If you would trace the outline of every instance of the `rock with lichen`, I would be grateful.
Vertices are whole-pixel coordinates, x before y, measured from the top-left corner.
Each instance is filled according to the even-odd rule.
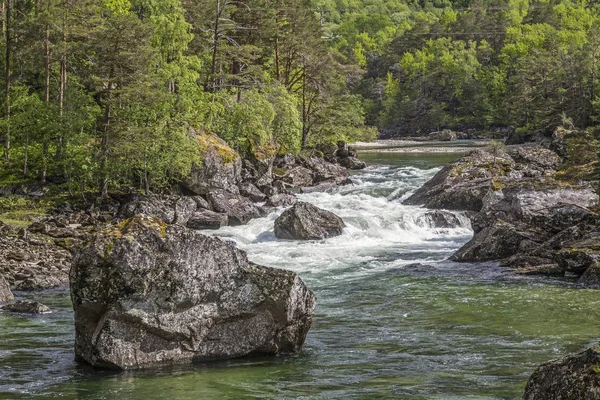
[[[600,346],[595,346],[578,353],[555,360],[547,362],[539,366],[530,377],[526,387],[523,400],[600,400]]]
[[[154,217],[136,216],[96,236],[87,247],[76,255],[70,274],[71,291],[75,316],[75,353],[77,358],[97,367],[127,369],[191,363],[197,361],[238,357],[254,354],[274,354],[300,351],[310,326],[315,306],[315,297],[294,272],[255,265],[248,261],[245,253],[222,241],[176,225],[169,226]]]
[[[238,184],[242,181],[242,161],[238,153],[231,149],[224,140],[213,134],[198,134],[197,138],[202,156],[202,164],[194,166],[189,174],[181,183],[186,190],[198,195],[205,195],[215,189],[224,190],[235,194],[239,194]]]

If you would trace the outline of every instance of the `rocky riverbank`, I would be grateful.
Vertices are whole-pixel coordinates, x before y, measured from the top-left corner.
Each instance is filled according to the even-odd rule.
[[[551,150],[533,144],[529,145],[509,146],[499,151],[476,150],[443,169],[433,178],[406,200],[404,204],[421,205],[428,208],[458,210],[469,212],[475,234],[473,239],[455,253],[451,259],[460,262],[496,261],[520,273],[577,276],[582,284],[595,286],[599,283],[596,263],[600,260],[595,244],[600,236],[600,218],[596,212],[599,198],[590,182],[568,182],[556,178],[557,168],[563,160]]]
[[[137,193],[114,193],[108,198],[89,203],[61,204],[51,211],[51,215],[38,218],[28,225],[19,227],[0,223],[0,275],[8,284],[12,290],[28,291],[45,289],[67,285],[69,271],[74,253],[99,232],[124,220],[139,214],[154,215],[166,224],[188,227],[194,230],[217,229],[222,226],[244,224],[252,219],[268,214],[270,208],[293,205],[296,201],[294,193],[323,190],[338,185],[350,184],[349,169],[364,168],[365,164],[356,158],[356,153],[344,143],[331,147],[321,149],[319,155],[289,155],[259,159],[244,160],[216,136],[207,136],[204,141],[204,162],[176,187],[172,194],[154,195],[144,195]],[[8,185],[1,190],[2,195],[16,195],[43,197],[48,191],[36,185],[30,188],[22,185]]]

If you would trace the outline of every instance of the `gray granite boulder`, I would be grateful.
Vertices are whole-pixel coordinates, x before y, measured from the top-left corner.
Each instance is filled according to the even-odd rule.
[[[600,346],[594,346],[584,351],[542,364],[532,374],[527,384],[523,398],[525,400],[600,400]]]
[[[184,188],[193,193],[199,195],[206,195],[212,190],[217,189],[224,190],[233,193],[238,194],[239,190],[237,185],[241,182],[242,176],[242,161],[238,153],[229,147],[226,142],[215,135],[211,134],[201,134],[197,136],[200,150],[202,154],[202,164],[193,167],[190,173],[181,183]]]
[[[12,301],[14,297],[10,289],[10,287],[2,275],[0,275],[0,303],[4,303]]]
[[[89,245],[75,256],[70,275],[71,292],[75,316],[75,358],[99,368],[132,369],[190,363],[207,360],[222,359],[258,354],[274,354],[300,351],[311,323],[316,301],[314,296],[294,272],[259,266],[248,261],[245,253],[219,240],[176,225],[170,226],[153,217],[137,216],[96,236]]]
[[[297,202],[294,206],[282,213],[276,220],[274,226],[275,237],[282,239],[317,240],[341,235],[345,225],[341,218],[331,212],[319,208],[311,204],[304,202]]]

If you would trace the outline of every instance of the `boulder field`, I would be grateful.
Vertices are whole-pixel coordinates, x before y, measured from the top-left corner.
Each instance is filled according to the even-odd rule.
[[[74,204],[64,203],[56,207],[50,216],[39,218],[27,227],[17,228],[0,223],[0,275],[8,284],[12,290],[27,291],[59,287],[68,284],[68,273],[74,252],[90,240],[93,235],[111,225],[140,214],[157,216],[163,223],[183,226],[194,230],[217,229],[224,226],[245,224],[252,219],[266,215],[274,207],[289,207],[297,201],[294,192],[322,190],[336,186],[350,183],[348,169],[340,164],[352,164],[352,168],[365,168],[364,164],[355,157],[356,153],[343,142],[316,157],[308,154],[279,156],[265,155],[244,160],[219,137],[208,134],[197,134],[198,141],[202,150],[203,164],[195,167],[187,177],[174,186],[171,194],[112,193],[108,198],[85,204]],[[38,186],[24,187],[10,185],[0,188],[0,196],[18,194],[42,197],[47,193]]]

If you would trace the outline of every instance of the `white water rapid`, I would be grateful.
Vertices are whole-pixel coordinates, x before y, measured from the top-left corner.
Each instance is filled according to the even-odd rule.
[[[472,236],[469,219],[460,213],[456,213],[461,223],[459,227],[451,229],[432,228],[431,220],[423,216],[429,211],[419,207],[402,205],[401,201],[435,174],[440,168],[420,169],[412,167],[372,166],[352,177],[354,184],[337,188],[331,191],[298,195],[299,200],[308,202],[339,215],[347,225],[341,236],[319,241],[298,241],[280,240],[274,237],[274,221],[285,209],[277,209],[265,218],[256,219],[244,226],[222,228],[210,234],[235,242],[238,247],[246,251],[251,260],[262,265],[292,269],[303,276],[327,269],[330,273],[337,269],[343,274],[360,275],[374,269],[385,269],[413,263],[425,263],[444,260]]]

